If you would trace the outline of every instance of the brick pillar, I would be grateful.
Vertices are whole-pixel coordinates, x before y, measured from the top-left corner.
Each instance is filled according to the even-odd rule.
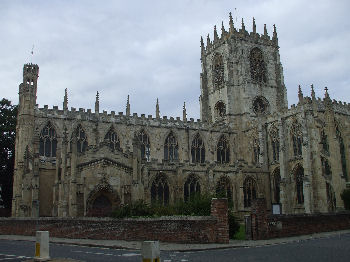
[[[218,199],[219,198],[213,198],[211,202],[211,216],[217,218],[217,237],[216,239],[217,243],[229,243],[229,234],[228,213],[228,202],[226,198],[222,198]]]
[[[267,216],[267,212],[266,199],[264,198],[258,198],[252,201],[251,222],[251,228],[252,238],[253,240],[266,239],[268,238]]]

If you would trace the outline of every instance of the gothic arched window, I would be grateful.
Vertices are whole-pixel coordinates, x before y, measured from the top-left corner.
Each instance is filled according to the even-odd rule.
[[[162,205],[165,205],[169,203],[169,188],[166,176],[164,174],[160,173],[158,173],[152,183],[151,190],[151,202],[154,203]]]
[[[150,161],[150,143],[149,138],[145,131],[143,130],[139,133],[138,138],[139,139],[141,146],[141,158],[143,159],[147,159],[145,160]]]
[[[291,127],[291,133],[292,137],[293,149],[294,156],[302,156],[302,137],[301,126],[296,122],[294,122]]]
[[[299,166],[298,166],[295,172],[295,176],[296,190],[296,198],[297,204],[303,204],[304,202],[303,185],[304,171],[303,167]]]
[[[225,136],[223,135],[222,135],[219,140],[217,146],[217,161],[220,163],[229,163],[230,159],[230,149],[229,144]]]
[[[194,175],[190,175],[187,179],[184,185],[184,200],[187,201],[192,197],[196,195],[196,194],[200,194],[201,189],[198,177]]]
[[[77,152],[81,153],[85,152],[88,146],[87,137],[84,130],[80,124],[76,130],[76,134],[75,132],[76,138]]]
[[[113,150],[120,150],[120,141],[118,136],[116,132],[112,129],[110,129],[106,135],[105,138],[105,140],[107,140],[109,144],[109,147]]]
[[[222,86],[224,79],[224,69],[223,60],[221,55],[216,55],[214,61],[213,76],[213,80],[215,88],[219,88]]]
[[[327,182],[326,183],[326,189],[327,199],[328,207],[328,211],[331,212],[336,210],[336,198],[334,190],[331,184]]]
[[[330,177],[332,173],[331,171],[331,167],[327,158],[323,157],[321,157],[322,170],[322,174],[327,177]]]
[[[256,199],[257,193],[257,188],[256,183],[254,179],[250,177],[246,178],[243,184],[244,200],[244,207],[251,207],[252,201],[252,200]]]
[[[51,157],[56,157],[57,141],[57,137],[56,132],[51,123],[48,123],[42,130],[40,134],[39,150],[39,154],[40,156]]]
[[[205,159],[205,148],[204,143],[199,134],[197,134],[194,138],[192,142],[191,150],[192,162],[193,163],[204,163]]]
[[[226,115],[226,106],[224,102],[222,101],[218,101],[215,106],[215,117],[218,118],[224,118]]]
[[[168,136],[165,141],[164,148],[164,159],[169,161],[178,160],[178,144],[175,137],[172,132],[168,135]]]
[[[322,149],[325,151],[323,152],[329,153],[329,148],[327,136],[324,130],[321,130],[321,139]]]
[[[262,52],[261,50],[257,48],[253,48],[250,53],[250,65],[251,77],[253,81],[266,83],[266,69],[264,61]]]
[[[273,126],[270,131],[270,135],[272,151],[272,157],[274,162],[278,162],[279,160],[280,141],[279,138],[279,130],[274,126]]]
[[[280,203],[280,181],[281,183],[280,169],[278,168],[277,167],[273,173],[273,182],[274,198],[275,203]]]
[[[233,197],[232,188],[231,182],[229,178],[225,176],[221,176],[216,185],[216,195],[219,197],[226,197],[228,200],[228,202],[232,202],[232,195]]]
[[[342,168],[342,172],[344,177],[347,177],[346,157],[344,142],[338,125],[336,127],[336,136],[338,140],[340,153],[341,159]]]

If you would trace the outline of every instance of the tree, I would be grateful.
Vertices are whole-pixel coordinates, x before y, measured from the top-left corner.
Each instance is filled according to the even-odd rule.
[[[14,171],[15,149],[16,128],[17,112],[17,105],[12,105],[10,101],[4,98],[0,102],[0,188],[1,188],[0,192],[3,203],[0,203],[2,205],[9,210],[11,209],[12,199],[13,177]]]

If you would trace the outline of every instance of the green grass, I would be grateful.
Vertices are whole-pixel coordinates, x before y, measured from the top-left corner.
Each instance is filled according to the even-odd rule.
[[[235,234],[233,239],[238,240],[245,240],[245,227],[244,225],[240,225],[238,232]]]

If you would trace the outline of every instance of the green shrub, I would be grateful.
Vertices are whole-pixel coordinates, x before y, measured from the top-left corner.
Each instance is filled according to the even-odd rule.
[[[350,210],[350,189],[346,189],[341,193],[341,197],[344,203],[344,205],[345,209]]]
[[[131,217],[148,217],[153,215],[153,213],[150,207],[144,201],[140,200],[135,202],[131,204],[127,204],[117,209],[112,212],[112,217],[118,218]]]
[[[245,240],[245,226],[241,224],[239,227],[239,229],[234,236],[233,239],[240,240]]]
[[[228,211],[229,232],[229,238],[232,239],[234,238],[235,234],[239,231],[240,227],[240,225],[237,220],[237,218],[233,215],[233,211],[234,210],[230,209]]]

